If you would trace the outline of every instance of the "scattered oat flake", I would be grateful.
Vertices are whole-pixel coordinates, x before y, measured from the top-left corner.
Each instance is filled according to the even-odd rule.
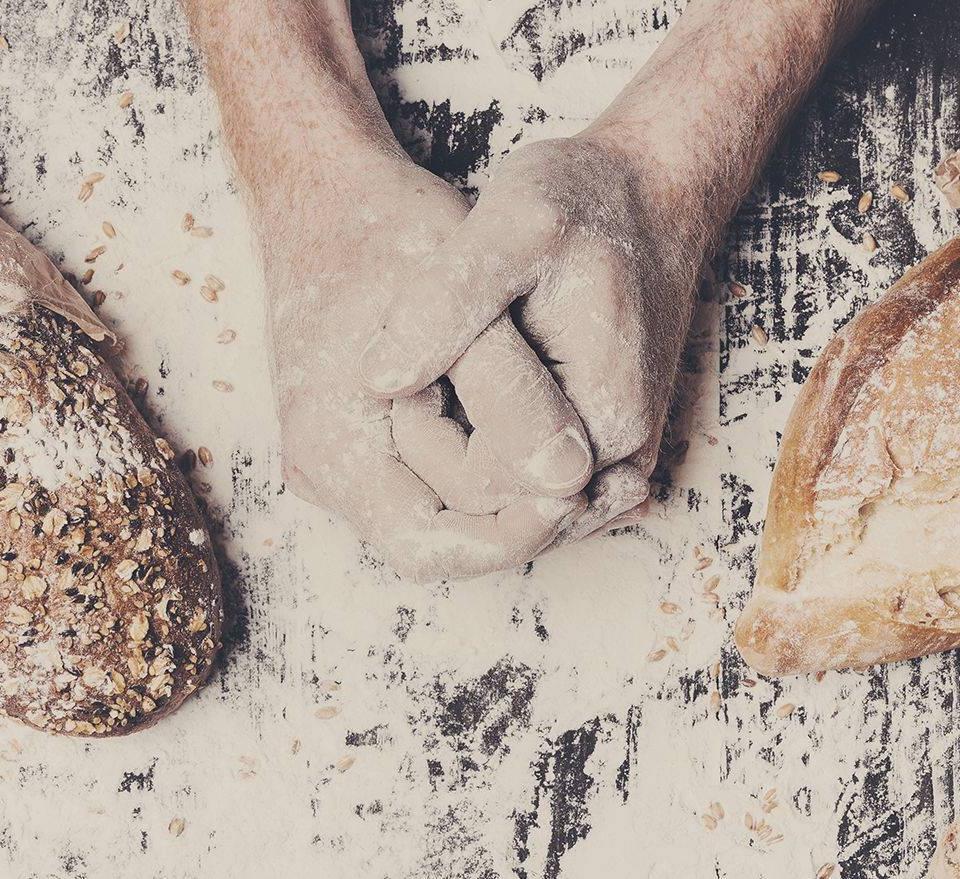
[[[182,817],[174,817],[168,825],[169,832],[175,837],[179,837],[184,831],[186,822]]]
[[[291,745],[291,754],[294,755],[298,754],[301,748],[302,744],[300,738],[295,738]]]
[[[212,228],[207,226],[192,226],[189,231],[194,237],[203,238],[207,238],[212,237],[214,233]]]
[[[713,557],[703,556],[699,558],[696,568],[697,571],[703,570],[708,567],[713,563]]]
[[[875,237],[871,233],[867,232],[863,234],[862,241],[862,249],[868,253],[874,253],[878,248],[878,244]]]
[[[661,648],[655,650],[648,654],[647,661],[654,662],[659,662],[667,655],[667,651]]]
[[[93,172],[85,177],[82,182],[83,184],[92,186],[102,181],[105,177],[104,173],[100,172]]]
[[[118,100],[118,104],[120,108],[127,108],[131,106],[134,100],[134,92],[127,90],[121,94]]]
[[[214,459],[211,451],[206,446],[200,446],[197,451],[197,456],[200,462],[203,466],[208,467],[212,465]]]
[[[712,815],[719,820],[722,820],[725,816],[725,812],[722,806],[719,802],[712,802],[709,807]]]
[[[754,342],[761,347],[767,345],[769,341],[769,337],[766,331],[759,324],[754,324],[751,328],[750,335]]]
[[[231,329],[224,329],[217,337],[217,342],[220,344],[228,344],[234,341],[237,335],[235,331]]]
[[[334,767],[340,772],[344,773],[352,767],[356,761],[356,758],[352,756],[346,756],[338,760]]]
[[[668,648],[675,652],[679,652],[679,645],[677,641],[674,637],[670,636],[665,639],[665,643],[667,644]]]
[[[85,284],[89,284],[92,280],[94,276],[94,268],[88,268],[81,277],[81,283]]]
[[[730,282],[728,286],[729,292],[732,297],[736,299],[741,299],[747,297],[747,290],[743,285],[737,282]]]
[[[185,272],[179,269],[171,272],[171,276],[180,286],[184,286],[190,283],[191,277]]]
[[[834,874],[836,868],[836,864],[830,863],[826,863],[821,866],[816,875],[816,879],[830,879]]]
[[[722,700],[719,692],[715,690],[710,693],[710,706],[713,711],[717,711],[720,709]]]
[[[216,291],[204,284],[200,289],[201,296],[207,301],[211,303],[214,303],[218,301],[218,295]]]
[[[116,237],[116,231],[114,226],[108,221],[104,221],[102,224],[102,229],[104,233],[108,238],[113,239]]]
[[[182,230],[188,232],[193,229],[195,223],[195,219],[192,213],[187,212],[184,216],[181,222],[181,226]]]
[[[834,170],[824,170],[817,174],[818,178],[823,182],[828,183],[837,183],[842,179],[840,174]]]
[[[706,814],[701,817],[702,824],[709,830],[715,830],[717,827],[717,821],[712,815]]]
[[[123,21],[113,32],[113,40],[118,45],[122,44],[130,35],[130,25],[129,21]]]
[[[720,580],[720,575],[713,575],[705,582],[703,588],[705,592],[714,592],[717,588],[719,584]]]
[[[341,708],[337,706],[323,706],[316,710],[315,714],[318,719],[332,719],[341,713]]]
[[[744,817],[744,824],[748,830],[753,831],[756,827],[755,819],[753,817],[748,811]]]
[[[667,614],[678,614],[681,610],[680,606],[672,602],[664,601],[659,604],[660,611]]]
[[[757,684],[757,680],[750,678],[743,678],[742,681],[743,685],[748,688],[754,688]]]
[[[234,390],[234,386],[229,382],[220,379],[212,381],[212,386],[217,390],[224,393],[229,393]]]
[[[205,278],[205,284],[211,289],[216,292],[222,292],[225,288],[224,282],[218,277],[209,273]]]
[[[787,718],[791,716],[797,708],[793,703],[782,703],[776,710],[776,715],[781,718]]]
[[[327,679],[319,682],[318,688],[321,693],[329,693],[341,690],[340,684],[336,681],[331,679]]]
[[[867,213],[873,205],[873,195],[872,191],[866,191],[861,196],[857,204],[858,213],[863,214]]]
[[[8,41],[4,35],[0,35],[0,49],[6,51],[10,49],[10,45]]]
[[[106,250],[106,245],[101,245],[92,249],[85,258],[85,263],[91,263],[96,261]]]
[[[904,204],[910,202],[911,196],[903,186],[899,184],[893,184],[890,188],[890,195],[896,200]]]

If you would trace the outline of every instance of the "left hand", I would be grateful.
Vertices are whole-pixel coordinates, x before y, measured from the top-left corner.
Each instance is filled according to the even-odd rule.
[[[461,354],[509,307],[520,334],[544,363],[581,418],[593,450],[597,474],[588,490],[591,507],[567,536],[573,539],[595,530],[646,499],[682,345],[687,330],[703,252],[685,243],[703,236],[685,234],[680,193],[673,190],[652,160],[643,168],[600,139],[583,136],[535,143],[509,155],[467,219],[407,280],[385,310],[376,333],[360,359],[360,376],[368,389],[379,396],[408,397],[447,372],[455,387],[461,382]],[[510,382],[502,382],[502,394],[513,394]],[[526,413],[518,408],[514,418],[522,424]]]

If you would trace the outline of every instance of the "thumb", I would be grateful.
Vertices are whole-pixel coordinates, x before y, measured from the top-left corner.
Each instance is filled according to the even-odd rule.
[[[445,373],[476,338],[519,295],[527,292],[535,284],[537,259],[558,226],[547,212],[516,212],[500,197],[490,196],[473,210],[448,240],[434,252],[416,274],[408,279],[383,312],[378,329],[360,357],[359,370],[362,384],[374,395],[389,397],[407,396],[417,392]]]

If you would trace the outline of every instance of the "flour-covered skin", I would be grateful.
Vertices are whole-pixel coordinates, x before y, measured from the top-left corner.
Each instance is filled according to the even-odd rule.
[[[399,405],[395,423],[392,402],[363,393],[356,367],[358,354],[399,283],[465,218],[469,205],[453,187],[415,165],[399,148],[380,114],[349,31],[345,7],[312,3],[200,0],[186,4],[220,100],[225,132],[241,177],[248,188],[263,247],[274,385],[281,427],[284,473],[293,491],[305,500],[344,514],[398,572],[420,580],[473,576],[532,560],[587,504],[580,491],[592,475],[592,458],[580,418],[508,320],[492,326],[474,346],[461,371],[472,434],[431,399],[437,387]],[[505,408],[518,400],[528,415],[522,430],[514,430]],[[499,374],[516,381],[507,397],[498,396]],[[497,461],[522,462],[522,467],[501,467]]]
[[[620,468],[594,481],[588,515],[569,532],[573,538],[589,533],[646,499],[700,270],[792,112],[829,57],[873,5],[875,0],[701,0],[691,5],[635,79],[600,117],[580,135],[526,145],[503,160],[465,223],[406,280],[361,358],[360,372],[371,392],[386,396],[413,394],[447,371],[456,385],[461,353],[508,307],[518,330],[545,363],[584,423],[599,472],[619,461]]]

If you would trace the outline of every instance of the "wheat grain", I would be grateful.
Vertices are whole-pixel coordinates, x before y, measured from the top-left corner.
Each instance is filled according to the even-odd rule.
[[[911,196],[903,186],[897,183],[892,185],[890,188],[890,195],[896,200],[904,204],[909,203],[911,199]]]

